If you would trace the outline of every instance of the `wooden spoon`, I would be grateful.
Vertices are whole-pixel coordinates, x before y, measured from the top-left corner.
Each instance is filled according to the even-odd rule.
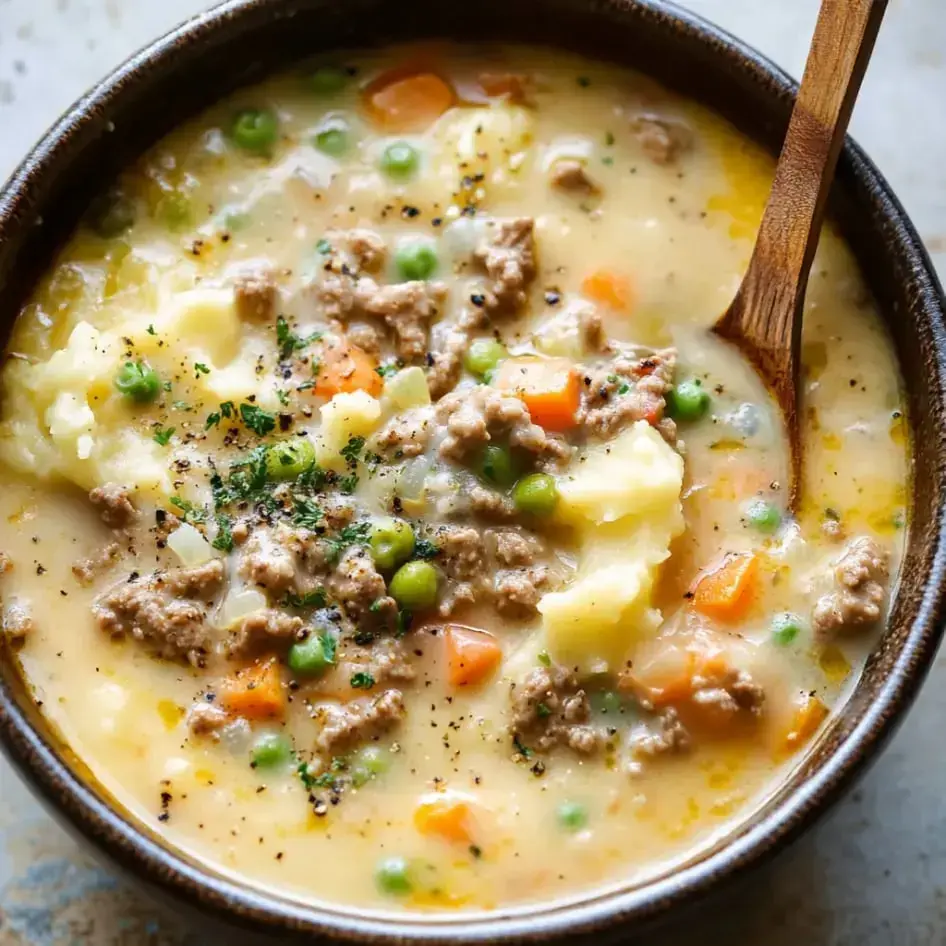
[[[799,92],[790,120],[772,186],[749,265],[736,296],[713,330],[738,348],[755,366],[777,399],[783,414],[791,451],[790,507],[795,506],[801,481],[802,459],[798,425],[798,378],[804,295],[824,216],[827,197],[850,116],[888,0],[823,0]]]

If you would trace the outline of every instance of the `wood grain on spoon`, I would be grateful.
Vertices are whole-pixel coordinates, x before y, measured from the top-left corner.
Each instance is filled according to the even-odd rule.
[[[887,0],[823,0],[802,80],[749,266],[734,300],[713,328],[717,334],[736,345],[755,365],[783,411],[791,452],[790,504],[794,507],[800,486],[802,458],[798,426],[798,377],[803,303],[810,269],[822,225],[827,198],[850,115],[881,23]]]

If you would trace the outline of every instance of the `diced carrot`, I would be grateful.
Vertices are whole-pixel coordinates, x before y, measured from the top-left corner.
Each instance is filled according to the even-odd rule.
[[[456,687],[475,685],[483,682],[498,666],[502,658],[502,649],[495,637],[484,631],[460,625],[448,625],[445,630],[444,638],[448,672],[448,680],[451,686]]]
[[[811,694],[806,694],[801,704],[797,706],[783,741],[783,748],[790,752],[795,751],[807,742],[815,733],[828,714],[828,709],[819,698]]]
[[[744,615],[751,604],[755,594],[759,563],[757,555],[751,553],[728,553],[721,563],[700,578],[694,590],[693,604],[702,613],[721,620],[735,620]]]
[[[377,361],[363,350],[345,341],[325,348],[322,354],[314,389],[315,394],[322,397],[330,398],[339,393],[350,393],[358,390],[362,390],[373,396],[380,394],[383,383],[381,376],[376,372]]]
[[[414,815],[415,826],[422,834],[439,836],[448,841],[470,844],[472,838],[473,820],[469,801],[460,798],[437,794],[425,796],[415,810]]]
[[[610,270],[600,269],[588,274],[582,282],[582,291],[587,297],[612,309],[620,311],[628,311],[633,303],[633,289],[630,279],[624,275]]]
[[[567,359],[524,356],[505,360],[498,370],[493,382],[495,386],[513,392],[529,409],[532,421],[549,431],[560,432],[573,428],[580,401],[580,381],[578,371]]]
[[[704,680],[723,679],[729,666],[725,656],[722,652],[668,647],[658,653],[648,662],[634,667],[634,671],[620,675],[619,688],[629,691],[658,707],[679,704],[691,697],[694,689],[694,677],[698,676]]]
[[[379,77],[366,88],[365,96],[368,112],[377,123],[389,131],[420,131],[428,127],[455,103],[455,95],[451,86],[435,73],[425,72],[406,74],[403,69],[396,69]]]
[[[250,719],[264,719],[284,716],[286,706],[286,699],[277,660],[272,658],[239,671],[223,684],[220,695],[223,706],[232,713]]]

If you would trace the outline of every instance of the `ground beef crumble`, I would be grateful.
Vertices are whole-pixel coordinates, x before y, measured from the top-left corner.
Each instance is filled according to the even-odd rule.
[[[530,218],[517,218],[493,223],[494,231],[475,251],[475,259],[485,270],[489,280],[483,307],[492,316],[509,316],[517,313],[527,302],[527,290],[536,276],[536,261],[534,231],[534,220]]]
[[[593,754],[602,746],[605,740],[605,730],[590,724],[591,708],[587,694],[580,686],[576,675],[565,667],[553,666],[535,668],[525,680],[511,689],[510,730],[517,742],[527,748],[544,752],[561,745],[583,755]]]
[[[171,660],[185,659],[195,666],[203,666],[213,640],[212,632],[207,624],[208,604],[218,593],[223,583],[225,572],[222,560],[214,559],[202,565],[160,572],[152,576],[123,582],[114,586],[93,604],[93,614],[102,630],[115,636],[127,634],[145,643],[160,657]]]
[[[833,567],[834,589],[819,599],[814,608],[812,621],[815,634],[822,636],[844,629],[854,629],[874,624],[881,617],[889,579],[889,553],[870,537],[863,536],[854,539],[847,545]]]
[[[92,505],[98,510],[102,520],[109,528],[123,529],[132,525],[138,518],[138,513],[130,498],[131,492],[127,487],[112,482],[99,487],[93,488],[89,494],[89,499]]]
[[[240,658],[258,655],[276,650],[284,650],[305,636],[304,623],[301,618],[277,609],[268,608],[250,614],[243,618],[233,637],[228,643],[228,652],[231,657]]]
[[[590,176],[583,162],[570,159],[564,159],[556,162],[552,167],[550,174],[550,183],[557,189],[587,196],[598,193],[600,189]]]
[[[654,720],[655,725],[641,724],[632,731],[628,744],[631,759],[626,768],[629,774],[636,775],[643,771],[644,761],[658,756],[686,752],[691,746],[690,736],[674,708],[670,707],[662,711]]]
[[[80,559],[73,563],[71,570],[78,583],[87,587],[91,585],[101,572],[105,570],[121,557],[121,546],[116,542],[108,544],[93,555]]]
[[[270,269],[261,267],[255,270],[244,272],[236,277],[233,284],[235,308],[239,317],[245,321],[258,322],[271,322],[275,320],[279,299],[278,287],[273,273]]]
[[[402,691],[392,688],[371,699],[361,699],[342,704],[326,704],[316,707],[313,716],[320,725],[320,731],[316,739],[315,748],[318,753],[329,756],[351,748],[355,744],[376,740],[404,719],[406,715]]]
[[[645,113],[636,116],[631,122],[631,130],[644,152],[654,163],[664,166],[675,163],[679,156],[692,148],[694,139],[692,132],[683,122],[650,113]]]

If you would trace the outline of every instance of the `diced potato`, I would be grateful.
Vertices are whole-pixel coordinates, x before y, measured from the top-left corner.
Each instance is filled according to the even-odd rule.
[[[661,613],[651,607],[651,592],[654,576],[653,570],[640,560],[616,561],[610,565],[584,574],[563,591],[545,594],[537,606],[543,617],[549,654],[558,662],[590,671],[618,668],[637,639],[653,632],[660,625]]]
[[[181,524],[167,539],[167,545],[177,554],[184,566],[191,567],[209,561],[214,555],[211,545],[201,533],[192,525],[186,522]]]
[[[683,477],[683,460],[646,421],[639,421],[607,443],[590,448],[572,476],[564,477],[559,482],[561,515],[572,521],[599,524],[613,522],[627,516],[650,520],[660,518],[679,523],[678,531],[682,531],[682,511],[680,500]]]
[[[332,468],[341,468],[346,464],[340,453],[352,437],[367,437],[378,427],[381,417],[381,406],[378,400],[361,390],[348,393],[338,393],[320,409],[322,424],[319,434],[315,439],[316,457],[321,465]]]
[[[243,329],[236,308],[232,288],[197,288],[176,294],[153,322],[154,334],[147,332],[147,322],[139,327],[132,337],[138,350],[146,355],[170,345],[173,350],[194,350],[200,354],[196,360],[206,360],[217,366],[226,366],[237,356]]]
[[[425,373],[420,367],[413,366],[399,371],[385,381],[384,390],[384,397],[396,413],[414,407],[422,407],[430,404],[431,400]]]

